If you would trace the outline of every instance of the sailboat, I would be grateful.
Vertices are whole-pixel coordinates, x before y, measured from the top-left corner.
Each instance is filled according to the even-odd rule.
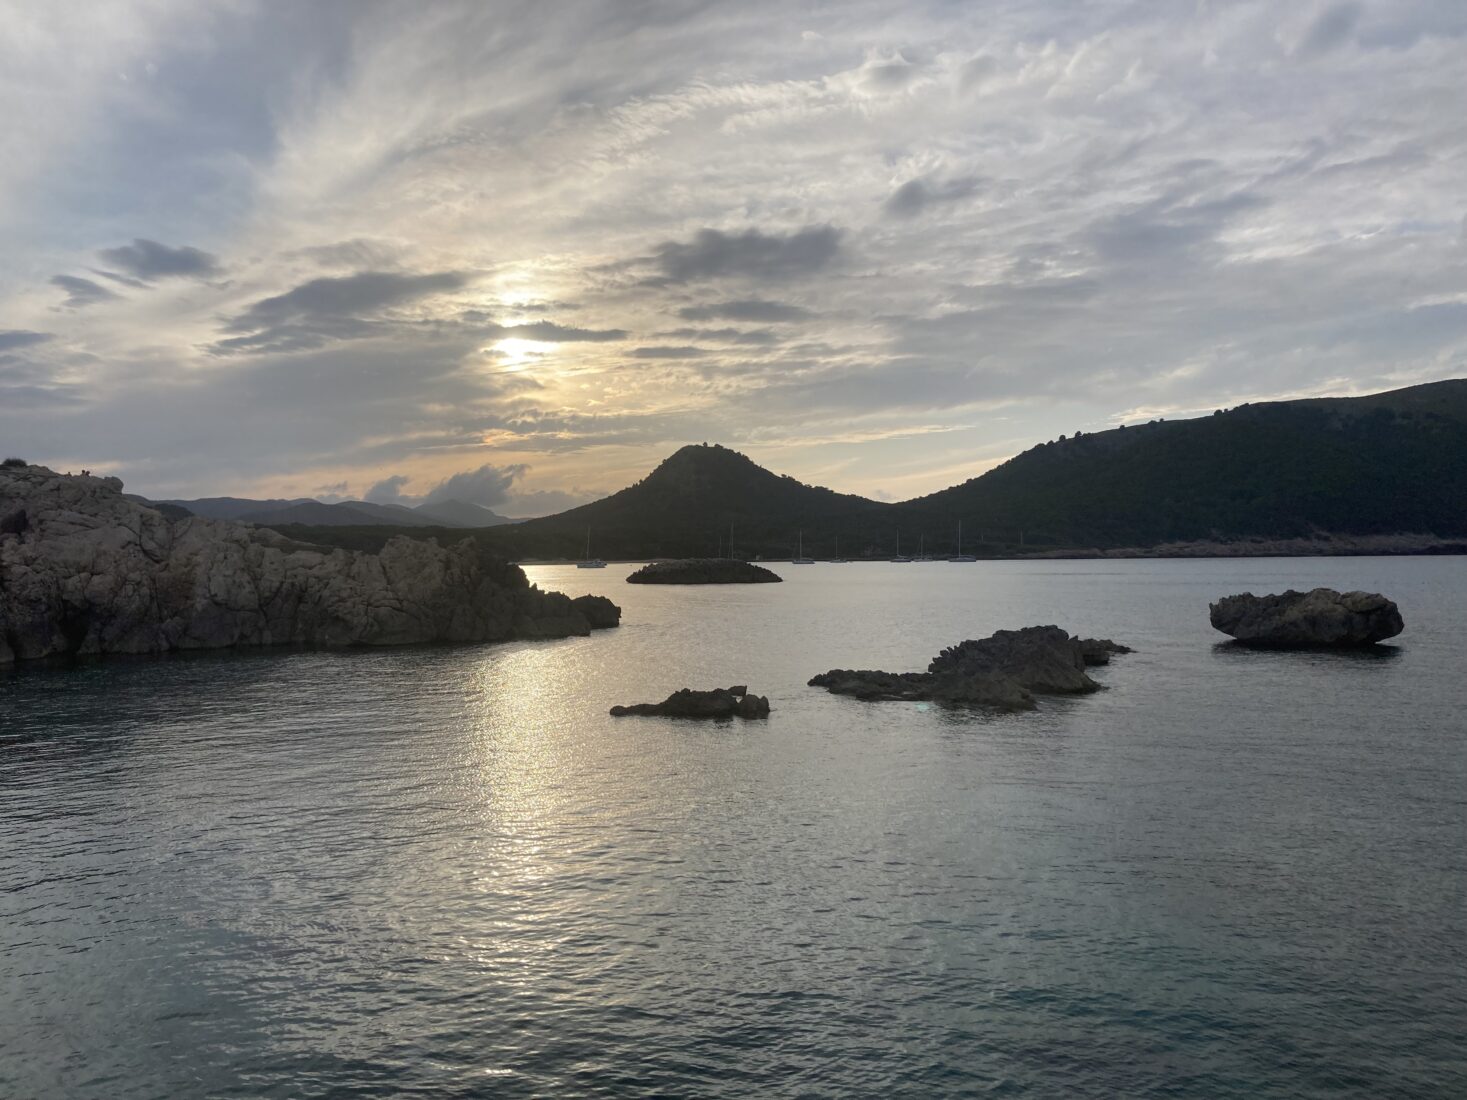
[[[598,558],[594,559],[590,558],[591,538],[590,527],[587,531],[586,541],[585,558],[576,563],[578,568],[586,569],[595,568],[605,568],[607,564],[604,560]]]
[[[835,541],[836,554],[832,558],[828,559],[829,563],[840,564],[849,563],[847,559],[839,555],[839,541],[837,537]]]
[[[791,564],[814,564],[814,560],[803,555],[803,549],[802,530],[798,535],[798,548],[796,556],[791,559]]]
[[[962,524],[959,520],[957,532],[957,541],[958,553],[950,558],[949,560],[953,562],[976,562],[977,558],[972,555],[966,555],[962,553]]]
[[[896,537],[896,554],[889,560],[894,563],[910,563],[913,559],[908,556],[902,555],[900,549],[900,535],[898,530]]]
[[[921,563],[930,562],[934,559],[929,555],[925,555],[925,533],[919,536],[919,554],[912,560]]]

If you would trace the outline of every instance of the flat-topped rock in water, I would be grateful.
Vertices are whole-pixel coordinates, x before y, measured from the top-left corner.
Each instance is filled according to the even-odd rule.
[[[697,558],[693,559],[670,559],[651,563],[632,573],[627,579],[628,583],[651,584],[724,584],[781,582],[782,578],[767,568],[734,559]]]
[[[944,703],[988,706],[1008,710],[1034,709],[1036,693],[1076,694],[1098,690],[1100,686],[1085,671],[1086,665],[1107,664],[1111,655],[1132,651],[1107,639],[1075,639],[1057,626],[1037,626],[1015,631],[1002,629],[986,639],[965,641],[936,655],[925,672],[895,673],[871,670],[833,670],[813,677],[808,684],[865,700],[930,700]]]
[[[613,716],[652,716],[709,719],[739,717],[748,719],[767,717],[770,711],[768,698],[750,694],[744,685],[727,688],[704,691],[689,689],[678,690],[661,703],[644,703],[627,706],[613,706],[609,713]]]
[[[191,516],[176,519],[123,495],[119,479],[63,475],[35,465],[0,465],[0,663],[62,655],[162,653],[167,651],[287,644],[323,646],[390,645],[440,641],[473,642],[580,635],[619,622],[619,609],[603,597],[570,598],[530,586],[519,568],[485,554],[470,538],[445,548],[433,541],[394,537],[377,555],[298,543],[267,529]]]
[[[1397,604],[1380,594],[1357,591],[1342,593],[1323,587],[1304,593],[1292,590],[1260,597],[1247,593],[1226,597],[1209,606],[1211,626],[1245,644],[1265,648],[1363,647],[1400,634],[1405,626]]]

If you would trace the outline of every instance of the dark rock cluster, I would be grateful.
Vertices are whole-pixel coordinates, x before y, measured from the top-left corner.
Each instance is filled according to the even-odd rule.
[[[1100,687],[1085,671],[1087,665],[1108,664],[1111,655],[1132,652],[1129,648],[1104,639],[1077,639],[1056,626],[1037,626],[1016,630],[1002,630],[985,639],[966,641],[944,650],[933,659],[926,672],[895,673],[871,670],[834,670],[812,677],[809,685],[866,700],[928,700],[957,705],[977,705],[1014,710],[1033,709],[1035,694],[1071,694],[1095,691]]]
[[[740,685],[724,689],[702,690],[684,689],[676,691],[661,703],[643,703],[626,706],[613,706],[610,710],[611,716],[653,716],[703,719],[740,717],[746,719],[767,717],[770,711],[768,698],[750,694],[746,686]]]

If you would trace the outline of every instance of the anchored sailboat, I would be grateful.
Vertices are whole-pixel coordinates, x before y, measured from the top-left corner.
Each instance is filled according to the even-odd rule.
[[[976,562],[977,558],[972,555],[966,555],[962,553],[962,524],[959,520],[957,530],[957,539],[958,553],[950,558],[949,560],[953,562]]]
[[[796,556],[791,559],[791,564],[814,564],[814,560],[810,558],[805,557],[803,553],[803,545],[802,530],[797,534],[798,546]]]
[[[586,540],[585,555],[584,559],[576,563],[578,568],[586,569],[593,568],[605,568],[607,564],[604,560],[598,558],[594,559],[590,557],[591,543],[591,532],[588,526]]]
[[[910,557],[901,554],[900,545],[900,534],[898,530],[896,534],[896,554],[889,560],[894,563],[910,563],[913,559]]]

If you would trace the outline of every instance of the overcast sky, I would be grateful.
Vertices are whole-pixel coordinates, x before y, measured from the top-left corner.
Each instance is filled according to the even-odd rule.
[[[942,488],[1057,434],[1277,397],[1365,392],[1467,373],[1467,5],[1458,0],[1361,2],[806,2],[396,3],[0,0],[0,449],[60,468],[114,472],[149,496],[466,497],[513,514],[543,514],[625,486],[685,442],[721,441],[800,479],[892,500]]]

